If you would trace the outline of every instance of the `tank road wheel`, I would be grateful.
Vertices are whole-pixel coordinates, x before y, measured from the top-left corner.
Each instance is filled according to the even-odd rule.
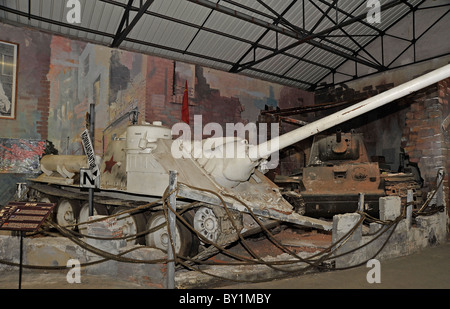
[[[82,203],[78,218],[78,223],[82,223],[88,221],[89,215],[89,201],[85,201],[87,202]],[[108,215],[108,211],[105,205],[99,204],[94,203],[93,215]],[[87,235],[87,225],[82,225],[78,226],[78,232],[84,235]]]
[[[123,234],[124,237],[137,234],[145,231],[145,224],[146,220],[143,213],[136,213],[134,214],[130,213],[126,213],[116,217],[118,224],[122,226]],[[146,237],[142,236],[135,239],[133,238],[127,239],[128,244],[145,244],[145,238]],[[112,210],[112,215],[128,210],[130,208],[122,207],[115,207],[113,211]]]
[[[79,205],[78,201],[63,198],[58,201],[56,208],[56,214],[55,219],[57,224],[61,226],[66,227],[71,230],[74,230],[76,226],[68,226],[71,225],[76,224],[79,211]]]
[[[219,220],[211,208],[205,207],[200,207],[196,212],[194,218],[194,227],[196,231],[197,231],[205,237],[212,242],[216,242],[220,233],[220,229]]]
[[[147,246],[155,247],[167,252],[170,241],[170,239],[166,223],[166,219],[163,212],[157,212],[151,216],[147,223],[147,230],[153,229],[161,225],[164,225],[155,231],[146,234],[145,238]],[[198,253],[199,239],[191,232],[189,228],[184,225],[180,220],[176,220],[176,227],[174,244],[175,246],[175,251],[177,255],[186,256],[192,256]],[[189,213],[182,216],[191,225],[193,221],[192,217]]]

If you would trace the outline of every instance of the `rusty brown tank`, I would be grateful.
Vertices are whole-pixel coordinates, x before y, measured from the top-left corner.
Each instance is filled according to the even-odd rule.
[[[406,203],[407,190],[411,189],[414,195],[415,203],[419,205],[421,197],[420,184],[414,174],[409,172],[395,173],[381,168],[378,162],[371,162],[364,143],[363,134],[354,132],[344,133],[339,131],[329,135],[316,135],[314,138],[307,166],[303,168],[302,175],[290,176],[277,176],[274,181],[284,188],[284,195],[290,202],[296,205],[297,211],[305,215],[315,217],[331,217],[336,214],[358,211],[358,204],[362,201],[360,209],[373,216],[378,217],[379,205],[379,198],[388,195],[397,195],[402,198],[402,202]]]

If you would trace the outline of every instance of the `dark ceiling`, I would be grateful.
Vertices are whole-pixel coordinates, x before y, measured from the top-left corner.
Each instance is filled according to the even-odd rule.
[[[408,64],[443,56],[442,52],[425,58],[416,57],[416,46],[424,35],[437,24],[448,18],[450,9],[450,1],[398,0],[374,1],[328,0],[153,0],[0,0],[0,21],[28,26],[66,36],[113,47],[136,51],[250,76],[308,90],[314,90],[331,76],[331,84],[335,81],[334,77],[339,75],[341,81],[353,80],[371,73],[383,72],[399,66],[397,59],[410,49],[415,53]],[[416,17],[421,11],[436,11],[426,27],[416,31]],[[405,46],[387,60],[384,55],[389,47],[384,43],[388,39],[394,39]],[[390,31],[400,25],[408,28],[407,35],[403,36]],[[355,71],[350,73],[341,70],[343,63],[355,63]],[[68,20],[79,3],[79,21]],[[377,54],[373,53],[375,43],[379,45]]]

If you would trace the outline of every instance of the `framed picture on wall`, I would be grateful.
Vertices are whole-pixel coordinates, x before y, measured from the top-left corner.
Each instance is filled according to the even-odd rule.
[[[16,119],[17,83],[18,61],[18,44],[12,43],[13,42],[0,41],[0,119]]]

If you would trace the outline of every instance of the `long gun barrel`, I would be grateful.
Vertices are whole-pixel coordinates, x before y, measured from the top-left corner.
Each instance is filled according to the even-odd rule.
[[[262,158],[267,158],[271,154],[279,150],[303,140],[311,136],[356,117],[382,106],[442,80],[446,78],[450,77],[450,64],[444,66],[398,86],[337,112],[311,123],[253,147],[249,147],[249,158],[254,161],[258,160]]]

